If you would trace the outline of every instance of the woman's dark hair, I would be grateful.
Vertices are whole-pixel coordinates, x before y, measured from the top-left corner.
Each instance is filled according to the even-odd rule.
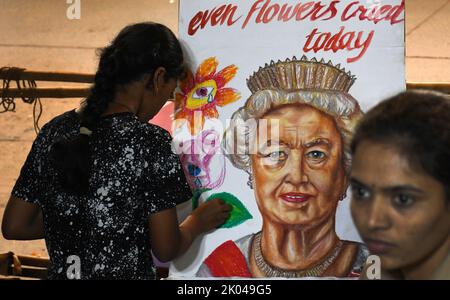
[[[153,74],[157,68],[164,67],[167,73],[167,78],[180,79],[185,73],[184,61],[181,46],[175,35],[165,25],[154,23],[137,23],[126,27],[115,37],[111,44],[101,50],[99,54],[100,58],[93,86],[91,87],[90,94],[84,101],[84,107],[80,116],[81,122],[81,127],[85,127],[92,131],[94,131],[101,116],[105,111],[112,100],[118,87],[139,80],[146,74]],[[81,134],[70,140],[62,140],[54,144],[51,153],[58,175],[60,184],[68,192],[76,194],[87,194],[89,185],[90,164],[89,135]]]
[[[450,201],[450,97],[440,93],[427,91],[408,91],[383,101],[372,109],[363,117],[356,130],[351,146],[352,155],[362,141],[368,140],[392,145],[398,149],[412,165],[422,168],[426,173],[440,182],[445,188],[447,201]]]

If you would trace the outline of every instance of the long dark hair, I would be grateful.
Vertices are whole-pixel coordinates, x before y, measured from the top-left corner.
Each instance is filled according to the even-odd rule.
[[[180,79],[184,74],[183,53],[179,42],[174,34],[165,25],[154,23],[137,23],[126,27],[115,37],[111,44],[101,50],[98,69],[95,75],[95,80],[89,95],[84,101],[84,107],[80,115],[81,127],[85,127],[92,131],[96,129],[99,119],[113,99],[118,86],[127,84],[140,79],[146,74],[153,74],[157,68],[164,67],[167,73],[167,78]],[[89,188],[90,162],[89,135],[80,134],[70,140],[58,141],[53,145],[51,155],[55,164],[61,186],[68,192],[76,194],[86,194]]]
[[[436,92],[414,91],[407,91],[382,102],[369,111],[363,118],[356,130],[351,146],[352,155],[354,154],[359,144],[365,140],[384,143],[395,146],[413,166],[421,168],[429,175],[444,185],[448,204],[450,200],[450,170],[449,166],[450,158],[450,97]]]

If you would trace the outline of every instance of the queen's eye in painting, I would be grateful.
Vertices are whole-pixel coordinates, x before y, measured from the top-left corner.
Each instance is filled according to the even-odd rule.
[[[264,165],[271,166],[277,165],[283,163],[287,160],[288,156],[288,155],[285,151],[281,150],[276,150],[278,151],[273,151],[265,154],[261,154],[263,162]]]
[[[306,153],[306,156],[309,161],[313,163],[320,163],[324,161],[327,157],[327,155],[325,152],[318,150],[314,150]]]

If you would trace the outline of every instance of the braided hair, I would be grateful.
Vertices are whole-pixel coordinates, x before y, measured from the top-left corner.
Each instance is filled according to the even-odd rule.
[[[111,44],[101,50],[98,68],[89,96],[84,100],[84,107],[80,115],[80,125],[94,132],[101,117],[114,97],[118,86],[125,85],[139,80],[146,74],[152,75],[157,68],[162,67],[166,70],[166,79],[180,79],[184,74],[183,54],[180,43],[170,29],[161,24],[146,22],[127,26],[115,37]],[[82,133],[69,140],[62,140],[55,143],[52,148],[51,155],[55,165],[61,185],[67,192],[80,195],[88,192],[89,185],[90,163],[89,135]]]

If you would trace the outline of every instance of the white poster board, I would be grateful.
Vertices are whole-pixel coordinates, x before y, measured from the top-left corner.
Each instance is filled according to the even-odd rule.
[[[363,113],[382,99],[405,90],[404,49],[404,2],[400,0],[285,1],[263,0],[240,1],[224,0],[180,0],[179,36],[184,46],[193,75],[181,89],[178,98],[174,136],[179,149],[195,149],[199,145],[203,147],[198,154],[181,156],[192,187],[199,192],[195,195],[201,203],[214,194],[239,202],[235,207],[240,213],[231,223],[198,239],[186,254],[172,263],[170,269],[170,277],[205,277],[246,276],[245,267],[233,265],[244,260],[252,277],[263,276],[299,277],[306,276],[340,276],[326,271],[343,250],[334,244],[325,258],[330,262],[312,261],[296,272],[286,262],[296,260],[292,253],[285,253],[293,250],[277,239],[289,240],[289,234],[285,233],[269,242],[269,233],[258,235],[264,223],[274,232],[284,230],[273,228],[284,222],[269,212],[275,206],[284,211],[298,209],[300,214],[303,206],[313,205],[321,192],[323,197],[327,190],[309,179],[311,188],[295,186],[293,170],[282,179],[270,169],[261,180],[261,172],[252,176],[254,188],[250,188],[249,175],[257,171],[254,163],[252,170],[242,168],[243,161],[235,161],[223,155],[226,143],[222,141],[225,130],[243,118],[229,122],[234,113],[246,106],[246,101],[262,90],[283,90],[282,98],[293,92],[292,103],[306,102],[316,107],[322,105],[321,113],[334,110],[334,114],[349,119],[345,111],[360,108]],[[344,193],[335,199],[338,204],[334,229],[340,240],[360,241],[351,219],[348,198]],[[291,147],[289,154],[278,152],[262,159],[279,162],[281,154],[290,168],[296,161]],[[240,113],[245,114],[250,106],[254,108],[264,99],[278,103],[271,98],[273,93],[262,96]],[[291,116],[281,116],[282,121],[300,119],[303,112],[299,110]],[[321,150],[307,154],[314,163],[320,163]],[[275,201],[284,202],[272,205],[263,203],[269,201],[271,183]],[[190,205],[186,205],[178,212],[182,217],[190,211]],[[293,272],[282,273],[283,267],[276,268],[277,258],[280,265]],[[215,251],[215,255],[208,266],[204,261]],[[279,187],[268,179],[280,180]],[[334,97],[341,97],[341,102],[333,102]],[[299,245],[297,249],[303,249],[309,245]],[[258,254],[263,263],[257,265]],[[328,198],[337,196],[328,191]],[[228,266],[239,270],[226,270]],[[264,108],[256,107],[264,114]],[[311,165],[304,167],[316,170]],[[302,266],[300,256],[298,266]],[[195,118],[200,121],[193,124]],[[302,223],[299,228],[307,226]]]

